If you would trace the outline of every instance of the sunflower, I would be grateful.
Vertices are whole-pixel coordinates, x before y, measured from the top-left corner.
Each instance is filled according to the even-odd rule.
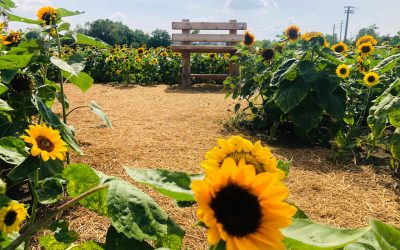
[[[8,35],[4,36],[0,34],[0,42],[4,45],[16,45],[20,43],[21,39],[21,33],[19,32],[10,31]]]
[[[356,47],[358,47],[363,43],[371,42],[372,45],[377,45],[378,42],[377,41],[373,36],[369,35],[366,35],[361,37],[357,40],[356,45]]]
[[[5,27],[5,23],[4,22],[0,22],[0,31],[2,31]]]
[[[347,50],[348,52],[348,47],[345,43],[341,41],[341,42],[338,43],[332,46],[332,50],[336,52],[337,53],[346,54]]]
[[[377,73],[373,72],[367,72],[369,73],[365,74],[364,79],[364,84],[368,87],[372,87],[378,84],[379,82],[379,75]]]
[[[261,54],[264,59],[264,60],[269,61],[273,59],[275,55],[275,51],[273,49],[269,48],[266,48],[262,50]]]
[[[153,64],[158,64],[158,60],[155,58],[152,59]]]
[[[348,77],[350,73],[350,69],[348,65],[344,64],[342,64],[337,67],[336,72],[337,76],[343,79],[347,78]]]
[[[15,201],[11,201],[8,205],[9,206],[1,208],[0,213],[0,229],[1,231],[6,233],[7,234],[14,232],[18,232],[20,230],[20,226],[23,220],[24,221],[27,217],[27,210],[24,205],[19,203]]]
[[[209,56],[210,59],[215,59],[216,55],[215,53],[210,53]]]
[[[301,36],[301,37],[303,40],[308,42],[312,40],[312,39],[319,38],[319,37],[322,38],[324,37],[323,33],[319,32],[306,32],[306,33]]]
[[[33,87],[33,82],[31,78],[27,75],[25,74],[21,74],[17,73],[11,81],[10,84],[11,89],[14,91],[19,93],[32,91]]]
[[[192,182],[192,188],[196,201],[198,204],[197,216],[208,228],[208,240],[211,245],[217,244],[221,239],[225,241],[227,250],[250,249],[284,249],[282,242],[284,237],[280,231],[281,228],[285,228],[291,224],[291,218],[296,212],[296,208],[284,202],[284,200],[288,195],[288,191],[287,187],[283,185],[276,174],[270,173],[266,173],[256,174],[256,169],[251,165],[246,165],[245,159],[241,159],[238,164],[231,157],[224,160],[221,168],[217,170],[208,170],[204,180],[197,180]]]
[[[239,136],[234,136],[228,139],[219,139],[218,142],[219,147],[215,147],[205,154],[205,160],[201,164],[202,167],[207,170],[215,170],[220,168],[223,161],[227,158],[232,158],[238,163],[240,159],[244,158],[248,164],[252,164],[256,168],[257,173],[268,172],[278,173],[280,177],[284,179],[285,173],[277,167],[277,160],[272,154],[268,147],[263,147],[260,141],[256,142],[253,146],[253,143]]]
[[[52,25],[56,24],[58,17],[58,10],[50,6],[46,6],[44,7],[43,7],[37,11],[36,15],[39,21],[41,21],[43,25]]]
[[[299,33],[300,29],[299,27],[295,25],[293,25],[289,26],[285,31],[285,34],[288,39],[292,41],[296,41],[299,37]]]
[[[141,59],[139,56],[136,56],[135,59],[136,62],[141,63],[142,60]]]
[[[174,52],[173,55],[177,57],[181,56],[181,53],[177,52]]]
[[[168,55],[169,54],[165,51],[164,51],[160,53],[160,56],[163,57],[167,57]]]
[[[114,59],[113,55],[109,55],[107,59],[109,60],[107,61],[113,61]]]
[[[144,49],[143,47],[142,47],[137,50],[137,51],[139,55],[143,54],[145,50]]]
[[[329,48],[330,46],[329,42],[325,39],[324,40],[323,47],[325,48]]]
[[[253,45],[255,42],[256,41],[255,36],[248,31],[246,29],[244,36],[244,42],[243,40],[244,45],[249,46]]]
[[[367,43],[363,43],[358,46],[357,50],[361,55],[362,57],[366,57],[373,53],[375,49],[375,48],[372,44],[371,42],[365,42]]]
[[[34,124],[36,125],[29,125],[29,129],[25,130],[29,136],[22,136],[22,137],[26,143],[32,144],[31,153],[32,156],[36,156],[40,155],[43,161],[47,161],[51,158],[53,161],[57,158],[64,161],[64,157],[63,153],[67,152],[66,143],[62,140],[58,130],[54,130],[52,127],[44,125]]]

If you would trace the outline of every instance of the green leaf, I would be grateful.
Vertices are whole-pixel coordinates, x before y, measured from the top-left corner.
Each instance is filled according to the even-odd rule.
[[[11,13],[7,13],[8,19],[10,21],[21,22],[29,24],[35,24],[39,25],[41,23],[37,20],[30,19],[23,17],[17,16]]]
[[[11,9],[16,7],[15,3],[11,0],[0,0],[0,7],[2,7],[7,10],[11,10]]]
[[[0,70],[11,69],[17,69],[24,68],[28,65],[31,60],[33,55],[31,54],[27,54],[29,55],[1,55],[0,58]]]
[[[139,241],[148,240],[156,240],[167,234],[168,226],[167,227],[168,216],[158,204],[154,200],[144,193],[127,182],[116,180],[109,183],[110,185],[107,198],[107,203],[109,215],[112,224],[118,232],[122,233],[129,238],[134,238]]]
[[[51,159],[45,162],[43,161],[40,161],[39,170],[39,179],[42,180],[56,176],[57,176],[61,175],[62,171],[63,171],[64,167],[63,161],[62,161],[58,159],[53,160]],[[30,176],[33,181],[34,176]]]
[[[75,39],[77,44],[87,45],[94,46],[100,48],[108,48],[109,46],[109,45],[102,41],[98,39],[88,36],[79,33],[75,33],[74,36]]]
[[[1,99],[0,100],[0,111],[13,111],[14,109],[10,106],[9,105],[7,102]]]
[[[323,95],[319,95],[319,99],[321,107],[324,108],[327,113],[333,116],[338,118],[342,118],[345,114],[346,104],[346,93],[343,89],[339,88],[332,93],[327,93]]]
[[[71,16],[79,15],[85,12],[75,11],[70,11],[63,8],[58,8],[57,11],[61,18]]]
[[[301,250],[305,249],[309,250],[326,249],[338,249],[343,247],[346,245],[355,241],[370,230],[370,228],[354,229],[341,229],[321,224],[315,223],[309,220],[299,219],[293,219],[292,225],[282,230],[285,237],[284,243],[286,247],[289,247],[289,249],[297,249]]]
[[[117,232],[117,231],[114,227],[110,226],[107,232],[106,239],[105,250],[124,250],[128,249],[143,250],[153,250],[155,249],[151,245],[144,241],[139,241],[133,238],[127,238],[124,234]]]
[[[400,110],[398,110],[389,114],[389,120],[390,124],[396,127],[400,127]]]
[[[154,188],[161,193],[176,200],[181,201],[195,201],[194,196],[190,186],[191,182],[190,176],[184,172],[171,172],[167,170],[161,169],[136,169],[125,167],[125,169],[130,177],[134,180],[140,183],[148,185]]]
[[[297,66],[299,61],[295,59],[289,59],[285,61],[284,61],[277,70],[273,74],[271,80],[271,85],[273,86],[277,85],[281,83],[285,80],[292,81],[297,77]]]
[[[217,245],[211,245],[209,248],[209,250],[226,250],[226,245],[225,241],[221,240],[220,240]]]
[[[398,160],[400,160],[400,134],[396,133],[394,133],[390,139],[389,141],[389,145],[392,156]]]
[[[87,191],[100,185],[100,178],[92,168],[85,164],[72,164],[67,166],[64,170],[62,174],[63,178],[68,181],[67,182],[66,188],[69,195],[73,198]],[[107,190],[104,189],[88,196],[88,197],[80,201],[80,204],[93,211],[98,213],[102,215],[108,215],[106,203],[107,199]]]
[[[107,127],[112,128],[113,128],[112,123],[111,121],[98,104],[93,101],[92,100],[90,106],[92,111],[106,123]]]
[[[75,76],[77,76],[77,72],[75,70],[71,65],[59,58],[55,56],[52,56],[50,59],[51,63],[56,66],[60,69],[69,73]]]
[[[374,234],[381,249],[386,250],[393,250],[400,249],[400,231],[399,229],[392,226],[379,221],[371,219],[369,222],[370,225]]]
[[[25,150],[25,143],[20,139],[13,137],[4,137],[0,138],[0,159],[9,164],[15,165],[19,165],[23,163],[26,159],[27,157],[27,153]]]
[[[237,103],[234,108],[236,114],[238,112],[241,106],[241,104],[239,103]]]
[[[65,243],[66,244],[70,244],[74,242],[78,239],[79,235],[76,231],[72,230],[69,230],[69,224],[67,221],[61,220],[55,220],[50,226],[50,231],[51,229],[54,233],[54,238],[59,242]]]
[[[390,56],[379,62],[372,70],[373,71],[380,71],[380,74],[383,74],[391,70],[396,66],[396,63],[399,59],[400,61],[400,53],[398,53]]]
[[[39,245],[45,250],[65,250],[72,244],[67,244],[60,242],[57,241],[53,235],[46,235],[48,236],[43,236],[39,238]]]
[[[281,160],[279,160],[277,166],[280,169],[285,172],[285,176],[286,178],[289,174],[292,163],[291,161],[285,162]]]
[[[273,98],[276,104],[284,113],[288,113],[290,111],[295,107],[300,104],[301,101],[306,97],[309,90],[309,85],[308,85],[300,78],[299,77],[296,81],[292,82],[287,81],[283,82],[283,83],[275,94]]]
[[[72,247],[71,250],[103,250],[104,248],[102,247],[97,243],[93,241],[90,241],[86,242],[77,246]]]
[[[34,190],[37,192],[38,198],[39,203],[46,205],[52,204],[60,200],[64,193],[64,189],[60,179],[58,178],[47,178],[43,180],[38,182],[38,187]]]
[[[4,93],[8,90],[8,87],[1,83],[0,84],[0,95]]]
[[[25,161],[11,170],[7,175],[7,177],[14,181],[20,180],[26,177],[39,167],[41,163],[41,160],[38,158],[40,157],[28,157]]]
[[[3,232],[1,232],[0,237],[1,238],[0,245],[0,249],[3,249],[9,245],[16,239],[21,235],[17,232],[14,232],[10,234],[6,234]],[[25,248],[25,243],[20,244],[15,250],[24,250]]]
[[[62,23],[58,28],[58,32],[63,31],[69,31],[71,24],[69,23]]]
[[[164,247],[171,250],[180,250],[182,246],[183,240],[184,234],[185,236],[185,231],[170,218],[169,217],[167,224],[167,235],[164,236],[159,239],[156,243],[156,247]]]
[[[83,91],[81,92],[85,92],[93,85],[94,79],[90,76],[84,72],[80,72],[76,75],[72,75],[69,73],[65,71],[63,71],[63,76],[66,78],[68,78],[68,81],[80,88]]]
[[[296,126],[307,133],[313,129],[318,127],[320,122],[321,122],[323,111],[321,107],[313,102],[310,98],[306,98],[303,102],[292,110],[290,111],[289,115]]]

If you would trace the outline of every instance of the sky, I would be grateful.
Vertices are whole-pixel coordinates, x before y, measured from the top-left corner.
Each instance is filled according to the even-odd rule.
[[[257,39],[271,39],[283,32],[287,26],[294,24],[298,25],[303,33],[307,31],[320,31],[326,34],[332,34],[334,24],[338,34],[340,30],[339,26],[342,19],[345,21],[344,6],[355,6],[355,13],[350,16],[348,38],[356,35],[359,29],[375,24],[379,27],[379,34],[396,34],[400,29],[399,13],[400,9],[400,0],[271,0],[144,0],[113,0],[109,1],[99,0],[14,0],[18,7],[12,11],[15,15],[36,19],[35,14],[40,7],[49,5],[53,7],[84,11],[82,15],[66,18],[73,26],[98,19],[110,19],[123,22],[133,29],[140,29],[148,33],[157,28],[165,29],[172,34],[171,23],[175,21],[186,19],[193,21],[225,22],[233,19],[239,22],[247,22],[249,30],[256,35]],[[17,23],[10,23],[10,29],[17,29],[27,27]]]

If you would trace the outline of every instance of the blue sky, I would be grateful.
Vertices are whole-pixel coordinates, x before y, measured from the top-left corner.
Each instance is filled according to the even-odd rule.
[[[360,28],[375,24],[379,27],[380,34],[394,34],[400,31],[399,13],[400,9],[400,0],[273,0],[141,0],[113,0],[109,1],[91,0],[14,0],[19,7],[14,10],[14,14],[26,17],[35,18],[35,13],[41,6],[48,5],[74,10],[85,11],[83,15],[68,18],[68,21],[74,25],[83,23],[101,18],[107,18],[122,22],[135,29],[141,29],[149,33],[156,28],[161,28],[172,32],[170,22],[188,18],[193,21],[226,21],[234,19],[248,23],[248,29],[256,35],[258,39],[273,38],[291,24],[295,24],[299,26],[302,32],[309,31],[320,31],[325,33],[332,34],[332,28],[335,23],[337,27],[341,20],[345,20],[344,5],[356,6],[354,14],[350,16],[349,37],[354,36]],[[10,28],[17,29],[23,27],[19,24],[13,23]]]

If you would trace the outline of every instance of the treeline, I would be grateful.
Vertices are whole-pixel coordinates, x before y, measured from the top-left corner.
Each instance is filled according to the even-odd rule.
[[[99,19],[92,22],[87,22],[83,25],[77,25],[76,31],[90,36],[98,38],[111,45],[119,45],[126,44],[131,45],[134,47],[139,47],[143,45],[154,48],[157,47],[162,46],[166,47],[171,45],[171,37],[168,31],[160,29],[156,29],[149,34],[139,29],[131,29],[126,25],[121,22],[118,22],[107,19]]]

